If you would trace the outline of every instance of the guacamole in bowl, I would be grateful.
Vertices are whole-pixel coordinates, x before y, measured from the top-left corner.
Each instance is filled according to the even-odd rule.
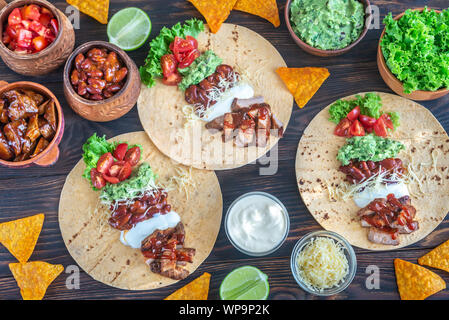
[[[356,0],[292,0],[290,7],[290,18],[291,26],[296,35],[303,41],[312,47],[323,50],[338,50],[347,47],[358,39],[361,35],[364,29],[365,23],[365,11],[363,3]]]

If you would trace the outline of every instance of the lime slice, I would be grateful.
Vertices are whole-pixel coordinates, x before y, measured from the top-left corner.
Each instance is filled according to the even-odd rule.
[[[141,9],[133,7],[129,7],[118,11],[110,20],[107,27],[107,33],[110,43],[114,44],[126,51],[136,50],[144,44],[150,35],[152,25],[149,16]]]
[[[244,266],[234,270],[225,277],[220,287],[220,298],[223,300],[266,300],[269,293],[269,289],[268,276],[255,267],[249,266]]]

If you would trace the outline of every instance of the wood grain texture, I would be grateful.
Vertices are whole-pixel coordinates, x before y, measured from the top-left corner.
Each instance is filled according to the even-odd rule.
[[[268,257],[254,258],[246,256],[234,249],[227,239],[222,225],[214,250],[208,258],[191,277],[172,286],[152,291],[127,291],[111,288],[94,280],[81,271],[80,290],[68,290],[65,284],[68,274],[62,273],[50,287],[46,299],[162,299],[192,279],[207,271],[212,274],[210,299],[218,299],[219,286],[226,274],[235,268],[244,265],[253,265],[268,274],[271,289],[269,299],[320,299],[303,292],[296,283],[290,271],[290,254],[296,241],[308,232],[321,229],[302,203],[296,184],[294,164],[298,142],[306,126],[319,111],[338,98],[364,91],[376,91],[391,92],[378,73],[376,62],[377,44],[382,30],[370,30],[362,41],[348,53],[339,57],[321,58],[307,54],[298,47],[289,35],[282,14],[285,4],[283,0],[277,2],[281,15],[281,26],[276,29],[268,22],[258,17],[240,12],[232,12],[227,22],[243,25],[261,34],[276,47],[290,67],[327,67],[331,75],[307,106],[300,110],[295,104],[285,137],[279,141],[279,169],[275,176],[259,176],[260,164],[251,164],[231,171],[217,172],[223,193],[224,213],[234,199],[243,193],[251,191],[266,191],[278,197],[288,209],[291,221],[291,229],[287,240],[279,250]],[[33,167],[17,170],[0,167],[0,222],[23,217],[42,212],[46,214],[43,229],[31,259],[63,264],[66,267],[75,263],[66,250],[58,226],[57,213],[60,193],[66,176],[81,157],[81,145],[94,132],[110,137],[123,133],[142,130],[135,107],[119,120],[106,123],[89,122],[76,115],[65,102],[62,85],[62,67],[43,77],[26,77],[18,75],[1,63],[0,68],[1,79],[10,82],[22,80],[36,81],[43,84],[53,91],[63,106],[66,123],[65,133],[60,145],[60,160],[50,168]],[[398,299],[392,259],[399,258],[416,263],[418,258],[449,238],[449,220],[445,219],[437,229],[424,239],[409,247],[389,252],[373,252],[357,249],[358,269],[355,279],[347,290],[329,299]],[[193,16],[201,18],[197,10],[187,1],[179,0],[136,0],[131,4],[144,10],[152,17],[153,29],[151,37],[157,35],[162,26],[170,25]],[[380,7],[381,20],[390,11],[395,15],[409,8],[426,6],[438,9],[447,8],[447,0],[400,0],[390,1],[372,0],[372,4]],[[15,261],[6,249],[0,246],[0,299],[20,299],[19,290],[8,268],[8,263]],[[76,46],[91,40],[107,40],[106,26],[101,25],[91,18],[81,14],[80,30],[76,30]],[[449,95],[438,100],[423,103],[437,118],[445,129],[449,131]],[[368,290],[365,285],[366,277],[365,270],[368,265],[378,265],[380,272],[380,290]],[[143,62],[149,49],[146,45],[138,50],[129,53],[139,67]],[[130,5],[127,1],[111,0],[110,15]],[[449,299],[449,290],[444,290],[429,299]],[[60,0],[52,3],[64,13],[67,4]],[[447,282],[449,282],[449,275],[443,271],[434,270]]]

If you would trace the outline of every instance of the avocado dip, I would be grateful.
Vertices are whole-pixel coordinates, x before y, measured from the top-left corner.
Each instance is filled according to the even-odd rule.
[[[293,30],[299,38],[311,46],[323,50],[338,50],[346,47],[358,39],[360,36],[364,27],[364,6],[361,2],[354,0],[292,0],[291,7],[290,18]]]

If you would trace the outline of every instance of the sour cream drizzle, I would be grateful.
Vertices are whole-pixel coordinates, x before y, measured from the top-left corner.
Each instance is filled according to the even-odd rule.
[[[163,215],[157,214],[151,218],[138,223],[132,228],[129,230],[121,231],[120,237],[120,241],[125,245],[129,246],[133,248],[141,248],[142,241],[147,237],[157,230],[164,230],[175,227],[180,221],[180,217],[175,211],[171,211]]]
[[[373,187],[369,187],[365,188],[362,192],[356,193],[354,194],[353,199],[358,207],[363,208],[367,206],[370,202],[377,198],[386,198],[390,194],[394,194],[397,199],[404,196],[409,196],[409,192],[407,186],[404,182],[397,182],[399,183],[377,185]]]

